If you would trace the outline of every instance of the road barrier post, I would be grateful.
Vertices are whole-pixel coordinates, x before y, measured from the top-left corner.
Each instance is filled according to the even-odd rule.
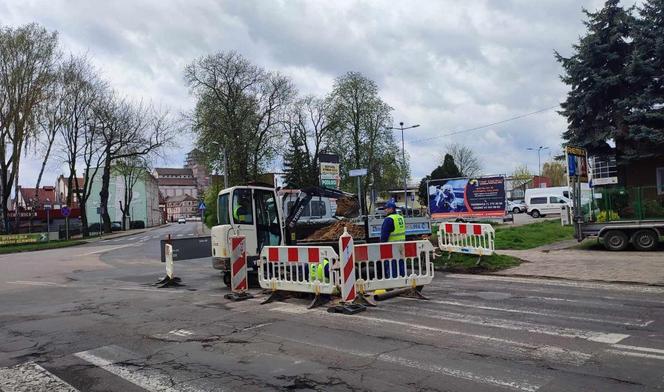
[[[165,244],[165,259],[166,276],[162,279],[154,284],[156,286],[160,288],[173,287],[183,286],[180,278],[174,275],[173,252],[173,246],[170,244]]]
[[[341,288],[341,304],[328,308],[328,312],[348,314],[354,314],[366,310],[365,306],[361,304],[355,303],[357,297],[355,268],[354,251],[354,244],[352,236],[348,233],[345,227],[344,232],[339,239],[340,262]]]
[[[231,287],[232,293],[226,294],[224,297],[233,301],[239,301],[248,299],[254,297],[249,293],[247,292],[248,286],[246,252],[246,237],[242,236],[230,236],[231,252]]]

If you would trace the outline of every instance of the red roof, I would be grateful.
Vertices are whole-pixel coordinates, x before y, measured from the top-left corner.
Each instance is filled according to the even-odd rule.
[[[157,180],[158,186],[197,186],[196,179],[192,178],[170,178],[159,177]]]
[[[55,187],[51,186],[45,186],[40,189],[38,197],[38,205],[41,206],[45,204],[53,204],[56,200],[56,196]],[[36,188],[27,188],[21,187],[20,192],[24,202],[29,205],[34,201],[36,194]]]

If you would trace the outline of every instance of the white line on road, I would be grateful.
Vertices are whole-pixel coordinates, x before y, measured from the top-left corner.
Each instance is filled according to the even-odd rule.
[[[599,289],[622,291],[627,291],[649,293],[664,293],[664,287],[659,287],[639,285],[619,283],[599,283],[583,281],[549,280],[551,279],[530,278],[512,277],[489,275],[474,275],[452,274],[447,274],[446,277],[450,278],[471,280],[492,281],[497,281],[532,284],[548,286],[576,287],[580,288]],[[444,287],[437,285],[437,287]]]
[[[176,237],[181,237],[184,235],[182,234],[177,234]]]
[[[662,360],[664,361],[664,356],[644,353],[632,352],[618,350],[608,349],[606,351],[610,353],[623,356],[627,356],[643,358]]]
[[[24,392],[35,391],[64,392],[77,392],[77,390],[61,379],[49,372],[41,366],[33,362],[29,362],[6,368],[0,368],[0,391]]]
[[[628,350],[636,351],[640,351],[653,353],[660,354],[664,355],[664,350],[662,349],[649,348],[649,347],[634,346],[628,345],[615,344],[611,347],[618,348]]]
[[[39,286],[58,287],[67,287],[67,285],[62,284],[53,282],[35,281],[8,281],[7,284],[29,285],[34,286]]]
[[[79,256],[86,256],[95,254],[102,253],[110,251],[127,247],[135,246],[138,244],[127,244],[125,245],[121,245],[113,247],[107,248],[102,249],[82,254],[76,255]]]
[[[461,307],[474,308],[478,309],[496,311],[534,315],[547,317],[562,318],[574,320],[595,322],[621,325],[643,327],[647,326],[653,322],[653,320],[648,321],[636,320],[638,322],[625,322],[577,316],[567,315],[551,312],[542,312],[533,310],[517,309],[513,309],[467,303],[453,301],[435,300],[429,300],[425,303],[432,303],[455,306]],[[411,298],[403,298],[407,300]]]
[[[143,366],[128,366],[117,362],[127,361],[124,359],[117,360],[107,359],[99,355],[96,351],[109,352],[114,356],[119,356],[128,357],[131,359],[136,359],[140,356],[129,351],[117,346],[106,346],[99,349],[75,353],[74,356],[101,368],[125,380],[150,392],[178,392],[182,391],[191,392],[198,392],[199,390],[193,387],[183,384],[177,384],[177,386],[173,386],[174,380],[170,376],[155,369],[150,369]]]
[[[483,341],[494,344],[494,346],[501,348],[505,346],[512,346],[518,348],[516,351],[528,356],[534,356],[535,358],[548,360],[554,363],[564,363],[576,366],[580,366],[593,356],[593,355],[577,351],[569,350],[554,346],[541,346],[485,335],[476,334],[455,330],[445,329],[406,322],[369,316],[355,315],[351,318],[344,319],[346,323],[356,323],[367,327],[367,321],[374,323],[378,326],[386,324],[396,325],[400,327],[405,327],[405,331],[414,330],[433,332],[437,336],[441,334],[455,335]],[[283,305],[275,308],[268,308],[269,310],[292,314],[304,314],[309,313],[316,314],[315,310],[309,310],[303,307],[292,305]],[[323,318],[334,317],[338,315],[319,312],[317,314]]]
[[[626,334],[610,333],[583,330],[572,328],[558,327],[511,320],[506,320],[487,317],[469,315],[457,313],[437,311],[429,309],[425,312],[417,311],[411,311],[409,307],[401,307],[396,304],[387,309],[376,308],[382,312],[392,312],[447,321],[463,323],[485,327],[489,327],[543,334],[568,338],[580,338],[594,342],[614,344],[619,342],[630,336]]]
[[[534,392],[538,390],[541,386],[530,382],[505,378],[499,378],[491,376],[484,376],[465,370],[442,366],[431,363],[425,363],[418,361],[389,354],[381,353],[378,354],[356,350],[347,350],[339,347],[320,344],[278,335],[274,335],[266,333],[265,335],[272,336],[281,339],[288,340],[295,343],[307,345],[324,350],[329,350],[364,358],[374,358],[380,361],[420,370],[475,382],[486,385],[490,385],[519,391]]]

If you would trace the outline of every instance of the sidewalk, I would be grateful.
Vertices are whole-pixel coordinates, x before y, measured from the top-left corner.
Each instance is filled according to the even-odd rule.
[[[130,236],[137,235],[157,229],[164,227],[169,223],[161,225],[147,228],[143,229],[134,229],[125,231],[121,231],[110,234],[103,234],[102,237],[96,236],[91,237],[84,239],[80,239],[86,242],[91,243],[96,242],[102,240],[106,240],[113,239]]]
[[[629,251],[623,252],[615,252],[593,249],[583,249],[569,248],[575,245],[577,241],[573,240],[549,245],[544,247],[527,250],[501,250],[496,253],[517,257],[525,262],[519,266],[494,273],[500,275],[555,278],[613,282],[625,282],[656,285],[664,285],[664,251],[644,252]]]

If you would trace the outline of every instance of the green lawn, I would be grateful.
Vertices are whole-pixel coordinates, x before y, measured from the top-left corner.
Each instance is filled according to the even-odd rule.
[[[447,252],[434,260],[434,266],[447,272],[466,273],[474,273],[491,272],[518,266],[521,262],[520,260],[511,256],[503,255],[482,256],[480,263],[477,265],[478,257],[475,255],[469,255],[457,253],[452,253],[449,259]]]
[[[560,221],[556,220],[549,220],[511,228],[507,225],[503,225],[496,227],[495,244],[496,249],[505,249],[518,250],[529,249],[565,240],[573,239],[574,228],[571,226],[561,226]]]
[[[0,254],[4,254],[35,251],[42,250],[62,248],[67,247],[84,244],[86,243],[85,241],[75,240],[62,240],[58,241],[54,241],[39,243],[26,244],[14,245],[0,246]]]

